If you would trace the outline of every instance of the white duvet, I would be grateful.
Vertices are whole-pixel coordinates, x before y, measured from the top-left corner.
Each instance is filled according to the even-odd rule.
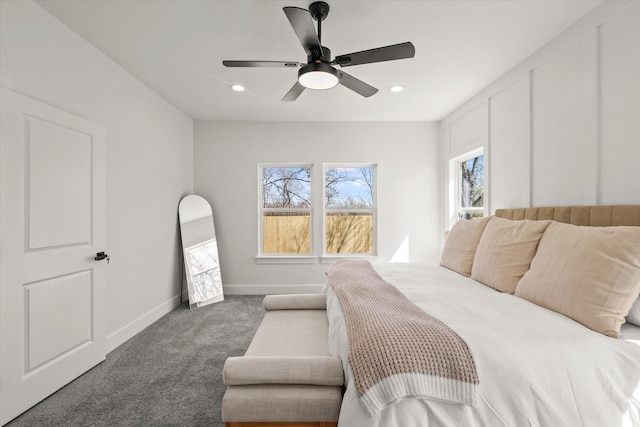
[[[476,408],[436,401],[413,399],[400,400],[384,409],[378,417],[370,418],[364,411],[356,394],[351,371],[347,360],[348,346],[345,323],[340,305],[331,288],[327,287],[327,311],[329,319],[330,352],[343,360],[346,388],[339,421],[339,427],[468,427],[533,426],[556,427],[590,426],[597,427],[640,427],[640,328],[629,324],[623,325],[621,339],[603,336],[568,318],[511,295],[503,294],[470,279],[436,265],[404,264],[373,265],[385,281],[394,285],[425,312],[444,322],[465,340],[474,357],[480,380],[479,402]]]

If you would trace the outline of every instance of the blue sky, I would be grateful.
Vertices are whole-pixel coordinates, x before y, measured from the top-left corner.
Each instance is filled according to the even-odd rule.
[[[341,196],[340,199],[343,200],[351,197],[360,200],[364,200],[368,205],[372,206],[372,196],[370,187],[368,186],[361,173],[359,168],[332,168],[343,172],[347,172],[351,180],[345,182],[341,182],[336,185],[336,188]],[[372,169],[371,167],[366,169]]]

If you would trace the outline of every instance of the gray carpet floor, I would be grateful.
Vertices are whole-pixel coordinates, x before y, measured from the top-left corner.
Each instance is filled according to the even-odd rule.
[[[6,427],[41,426],[202,426],[222,427],[221,414],[221,400],[225,390],[221,375],[226,357],[244,354],[264,314],[261,296],[226,296],[224,301],[193,310],[183,304],[107,355],[106,360],[11,422]]]

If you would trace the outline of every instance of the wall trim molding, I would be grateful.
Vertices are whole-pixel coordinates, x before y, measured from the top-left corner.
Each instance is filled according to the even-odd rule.
[[[499,91],[513,79],[518,79],[525,75],[533,69],[537,68],[582,38],[591,36],[595,28],[607,23],[633,5],[637,3],[637,0],[621,0],[613,2],[605,2],[588,13],[573,24],[566,28],[558,35],[546,44],[540,47],[532,54],[493,81],[478,93],[463,103],[440,121],[442,127],[462,117],[469,111],[473,109],[485,99],[492,96]]]
[[[288,285],[251,284],[247,285],[224,285],[224,293],[227,295],[257,295],[280,294],[313,294],[320,293],[324,287],[324,284],[308,284]]]
[[[181,295],[176,295],[169,300],[157,306],[116,331],[108,335],[106,339],[106,352],[107,354],[114,350],[118,347],[167,314],[173,310],[181,304]]]

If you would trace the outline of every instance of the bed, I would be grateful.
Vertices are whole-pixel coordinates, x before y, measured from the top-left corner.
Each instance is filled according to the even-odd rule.
[[[513,209],[496,211],[496,219],[485,219],[510,227],[537,227],[538,241],[529,244],[533,249],[523,274],[510,280],[510,284],[492,286],[467,276],[478,277],[481,273],[466,274],[435,264],[378,264],[373,267],[381,279],[395,288],[423,312],[443,323],[465,342],[472,355],[478,378],[476,397],[472,405],[418,395],[413,397],[401,395],[389,401],[375,414],[363,403],[350,361],[348,328],[343,309],[345,302],[338,297],[346,291],[334,286],[331,274],[326,288],[330,351],[342,360],[345,376],[345,388],[339,424],[346,427],[527,426],[640,426],[640,327],[629,321],[640,323],[632,314],[640,312],[640,227],[640,206],[573,207]],[[611,235],[604,241],[615,248],[603,250],[614,258],[618,247],[624,246],[621,257],[628,257],[626,267],[599,265],[576,247],[577,259],[588,264],[585,268],[571,268],[570,253],[565,257],[551,256],[563,270],[553,276],[572,275],[593,268],[629,282],[625,292],[632,293],[631,302],[616,303],[627,317],[619,321],[596,319],[595,323],[561,307],[549,307],[539,289],[527,296],[526,286],[534,288],[542,281],[534,273],[548,271],[543,262],[554,232],[568,230],[569,234],[560,234],[561,242],[569,242],[573,233],[592,231],[599,233],[605,225]],[[490,227],[486,224],[478,239],[477,250],[487,247],[480,239],[489,235]],[[526,237],[526,233],[510,233],[498,227],[499,236]],[[618,231],[630,231],[631,239],[619,238]],[[498,244],[491,246],[494,256],[501,253]],[[489,258],[483,261],[494,268],[497,260]],[[453,237],[454,226],[442,254]],[[518,248],[517,254],[527,253],[527,249]],[[582,289],[578,298],[590,293]],[[480,252],[472,257],[479,263]],[[380,351],[380,359],[384,359],[385,351]]]

